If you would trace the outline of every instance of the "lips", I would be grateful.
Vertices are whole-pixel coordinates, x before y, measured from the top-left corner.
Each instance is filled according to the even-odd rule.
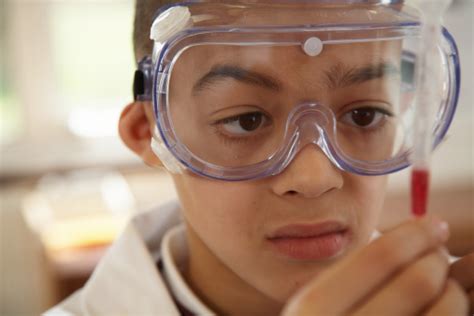
[[[278,229],[271,233],[266,239],[270,244],[272,249],[279,254],[292,259],[301,260],[321,260],[328,259],[337,255],[343,251],[349,242],[349,230],[347,226],[340,222],[336,221],[328,221],[315,224],[298,224],[285,226]]]

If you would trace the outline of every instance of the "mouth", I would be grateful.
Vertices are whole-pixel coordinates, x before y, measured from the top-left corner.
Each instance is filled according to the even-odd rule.
[[[274,251],[278,254],[291,259],[300,260],[322,260],[332,258],[343,252],[350,241],[349,229],[347,225],[337,221],[328,221],[315,224],[300,224],[288,225],[277,229],[266,238]]]

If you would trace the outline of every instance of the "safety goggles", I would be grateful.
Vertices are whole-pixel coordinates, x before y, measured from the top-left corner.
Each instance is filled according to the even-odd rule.
[[[153,100],[156,125],[152,148],[169,170],[176,173],[186,170],[211,178],[232,181],[257,179],[281,173],[305,146],[317,146],[338,169],[361,175],[381,175],[391,173],[409,166],[409,156],[413,146],[411,135],[416,92],[415,75],[420,53],[420,20],[418,12],[399,1],[205,1],[177,4],[161,9],[151,27],[151,38],[154,42],[154,53],[140,62],[135,81],[136,100]],[[456,108],[460,77],[458,56],[455,41],[445,29],[437,58],[443,80],[434,89],[439,92],[439,104],[432,104],[437,114],[433,132],[433,149],[439,144],[447,132]]]

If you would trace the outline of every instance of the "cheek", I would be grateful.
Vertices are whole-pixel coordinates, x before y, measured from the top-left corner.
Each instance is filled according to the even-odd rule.
[[[348,188],[352,193],[352,198],[355,204],[355,213],[357,220],[361,242],[366,243],[370,238],[373,231],[376,227],[383,210],[383,205],[385,197],[387,182],[387,176],[373,177],[367,177],[352,175],[346,181]]]
[[[173,177],[175,184],[184,212],[183,214],[187,221],[202,238],[207,240],[211,239],[220,238],[225,235],[229,238],[234,238],[231,236],[248,236],[253,231],[252,226],[255,222],[255,212],[259,199],[259,187],[245,182],[225,182],[207,179],[189,174],[182,175]]]

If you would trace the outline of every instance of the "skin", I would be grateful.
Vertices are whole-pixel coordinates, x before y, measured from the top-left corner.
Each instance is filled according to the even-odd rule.
[[[421,313],[433,315],[466,315],[469,308],[467,292],[472,302],[474,279],[471,272],[473,256],[467,256],[450,267],[441,249],[448,236],[447,223],[430,217],[406,222],[387,232],[375,242],[365,247],[356,247],[335,262],[314,264],[311,272],[305,277],[305,269],[301,268],[305,285],[291,297],[294,288],[285,283],[283,292],[271,287],[284,278],[287,282],[289,270],[284,272],[285,278],[276,275],[274,280],[266,280],[255,274],[255,279],[245,280],[245,276],[259,267],[253,268],[249,271],[235,270],[217,255],[205,241],[193,227],[201,225],[199,221],[191,225],[189,217],[192,212],[185,208],[185,203],[199,203],[210,207],[209,200],[223,202],[222,193],[232,198],[245,192],[255,183],[218,183],[186,173],[173,176],[179,192],[186,220],[190,257],[186,277],[187,281],[205,303],[220,314],[239,315],[254,315],[273,314],[292,315],[365,314],[362,312],[384,310],[388,303],[394,304],[394,314],[402,315],[396,311],[403,305],[407,315],[417,315]],[[126,107],[121,116],[119,130],[123,141],[149,165],[157,167],[162,165],[149,148],[150,136],[150,118],[152,114],[147,104],[136,102]],[[299,191],[275,191],[288,193],[283,195],[271,194],[293,202],[318,201],[321,197],[338,191],[337,187],[329,190],[303,191],[303,188],[315,188],[312,181],[305,181],[304,171],[299,173],[303,175],[303,180],[269,178],[261,182],[299,184]],[[257,286],[266,282],[270,291],[259,290]],[[278,294],[282,292],[287,296],[287,301],[278,301]],[[376,224],[378,211],[374,210],[372,226]],[[223,239],[230,240],[231,235],[226,232]],[[293,170],[289,173],[282,173],[281,178],[299,170]],[[234,243],[242,243],[241,238],[234,238]],[[310,163],[319,162],[317,154]],[[199,194],[207,191],[207,199]],[[400,297],[405,297],[404,304],[400,304]],[[227,209],[234,204],[230,203],[225,205]],[[217,224],[214,220],[206,225]],[[299,167],[293,163],[289,168]],[[333,168],[329,175],[335,175]],[[274,267],[282,264],[276,261]],[[204,208],[199,211],[210,211]],[[220,223],[226,219],[219,219]]]
[[[191,256],[188,273],[191,283],[200,292],[205,293],[205,300],[212,305],[211,299],[223,292],[228,283],[202,272],[208,271],[215,275],[215,271],[222,271],[224,281],[232,275],[233,283],[241,290],[231,296],[232,301],[212,306],[223,313],[248,314],[266,314],[270,307],[272,311],[278,310],[296,290],[313,277],[352,251],[367,243],[376,225],[383,201],[387,177],[363,177],[341,171],[332,164],[319,148],[309,145],[303,148],[285,171],[275,176],[255,181],[227,182],[206,179],[189,173],[173,176],[187,224]],[[216,64],[228,64],[233,60],[241,60],[250,50],[220,49],[213,47],[211,51],[204,49],[196,49],[183,57],[175,68],[171,86],[178,86],[179,78],[192,78],[180,82],[179,88],[171,91],[171,102],[180,103],[176,111],[183,109],[184,113],[172,113],[177,118],[193,118],[192,122],[200,122],[199,117],[206,107],[206,99],[212,99],[221,91],[235,91],[246,96],[263,95],[266,100],[277,100],[284,105],[279,106],[287,113],[302,96],[307,95],[308,100],[327,91],[316,79],[316,87],[311,90],[306,85],[294,85],[298,80],[287,75],[298,72],[309,79],[328,59],[343,58],[330,49],[316,62],[310,58],[301,58],[301,49],[272,52],[271,58],[276,59],[274,64],[283,64],[286,59],[295,60],[282,69],[272,72],[272,78],[287,78],[281,84],[283,88],[277,92],[247,84],[236,83],[230,79],[213,85],[205,91],[191,96],[187,91],[191,91],[194,83]],[[297,223],[319,223],[330,220],[337,220],[349,225],[352,234],[350,243],[338,257],[318,262],[299,262],[278,256],[269,247],[265,237],[279,227]],[[264,50],[258,52],[252,51],[252,55],[261,56],[262,60],[251,58],[256,70],[262,72],[261,67],[268,53]],[[344,93],[330,95],[325,92],[327,103],[344,104]],[[195,131],[181,136],[186,139],[204,127],[197,125],[180,132]],[[360,48],[358,58],[354,63],[363,63],[370,58]],[[231,303],[236,306],[241,306],[242,310],[234,311],[228,307]],[[200,138],[212,144],[212,134]],[[210,64],[205,60],[217,60],[221,56],[229,57]],[[229,104],[234,104],[240,101],[236,95]],[[245,99],[245,104],[257,104],[254,100]],[[231,107],[232,115],[239,110],[239,106]],[[306,71],[291,72],[286,69],[302,69]],[[217,97],[219,101],[227,105],[227,100]],[[187,121],[176,125],[191,126]],[[204,280],[217,279],[215,284]],[[256,302],[255,297],[261,297],[261,303]],[[347,94],[354,87],[346,87]],[[270,108],[264,108],[270,113],[275,112]],[[187,107],[194,100],[195,106]]]
[[[428,218],[423,221],[410,221],[397,227],[366,247],[378,223],[384,199],[387,178],[358,176],[337,169],[317,146],[307,145],[301,149],[286,169],[278,175],[252,181],[228,182],[212,180],[187,172],[172,175],[181,204],[186,227],[190,255],[185,274],[186,280],[205,303],[219,314],[240,315],[265,315],[272,314],[299,315],[376,314],[382,310],[396,311],[403,307],[402,314],[410,315],[425,312],[435,315],[448,311],[453,315],[463,315],[467,310],[467,300],[459,284],[448,276],[449,264],[440,250],[448,235],[445,223]],[[360,46],[358,50],[329,50],[321,58],[321,64],[296,62],[304,59],[275,54],[276,64],[287,64],[291,72],[279,67],[273,74],[275,78],[286,78],[279,100],[283,100],[287,110],[304,100],[322,98],[328,104],[341,105],[333,109],[337,113],[344,112],[345,96],[356,94],[361,87],[347,87],[332,94],[314,77],[315,69],[321,68],[325,60],[350,60],[356,64],[362,64],[378,58],[367,53],[367,47]],[[336,220],[348,225],[351,239],[341,252],[333,257],[321,260],[307,261],[289,259],[278,254],[268,245],[267,237],[279,227],[297,223],[320,223],[329,220]],[[150,141],[154,121],[150,103],[136,102],[125,108],[120,121],[119,132],[125,144],[151,166],[161,166],[161,161],[151,152]],[[182,103],[183,107],[204,97],[192,95],[192,84],[213,65],[197,63],[183,55],[183,62],[175,69],[188,80],[182,81],[172,78],[172,86],[180,88],[170,91],[173,102]],[[426,295],[416,295],[421,280],[430,285]],[[400,308],[399,299],[402,293],[413,293]],[[315,87],[310,87],[296,82],[315,82]],[[247,84],[240,84],[243,94],[250,89]],[[196,55],[209,56],[210,51],[197,51]],[[187,118],[183,113],[173,113],[174,117]],[[194,136],[184,130],[183,138]],[[200,113],[193,113],[188,117],[198,117]],[[395,57],[399,50],[391,49]],[[381,89],[365,90],[375,93]],[[302,54],[294,50],[291,54]]]
[[[210,180],[188,173],[173,176],[186,221],[190,258],[187,277],[191,285],[211,307],[225,314],[265,314],[279,311],[290,296],[306,282],[352,251],[366,245],[378,221],[378,216],[382,206],[386,182],[386,177],[371,178],[357,176],[337,170],[318,149],[307,146],[284,172],[276,176],[256,181],[228,182]],[[279,257],[270,251],[265,243],[265,236],[276,228],[293,223],[315,223],[330,219],[339,219],[349,224],[353,232],[351,243],[339,257],[319,262],[296,262]],[[159,161],[146,149],[147,162],[151,165],[158,165]],[[127,110],[144,113],[137,106]]]

